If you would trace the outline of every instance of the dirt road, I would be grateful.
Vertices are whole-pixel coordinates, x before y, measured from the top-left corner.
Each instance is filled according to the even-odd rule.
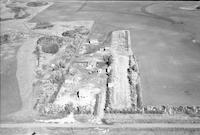
[[[48,123],[50,124],[44,123],[20,123],[16,124],[0,124],[0,128],[32,128],[52,127],[69,128],[92,128],[96,127],[103,128],[125,128],[142,129],[195,129],[200,130],[200,124],[175,124],[163,123],[145,124],[123,124],[105,125],[87,124],[86,123],[80,124],[74,123],[76,124],[62,124]]]

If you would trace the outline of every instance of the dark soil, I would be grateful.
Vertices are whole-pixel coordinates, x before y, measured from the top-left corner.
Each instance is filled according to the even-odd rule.
[[[0,18],[0,22],[11,20],[13,20],[13,18]]]
[[[70,30],[70,31],[63,32],[62,35],[62,36],[66,37],[75,38],[76,32],[74,30]]]
[[[62,37],[56,36],[42,36],[44,37],[40,37],[37,41],[37,44],[43,45],[41,44],[48,44],[46,45],[51,44],[57,44],[60,48],[64,43],[65,45],[65,41]]]
[[[16,19],[23,19],[29,16],[30,16],[30,14],[26,12],[26,8],[24,7],[16,7],[11,5],[7,5],[6,7],[11,9],[12,10],[10,11],[15,13],[14,18],[0,18],[0,23],[2,21],[6,21]],[[21,10],[23,13],[24,11],[23,15],[20,15]]]
[[[60,46],[61,47],[64,43],[65,45],[65,40],[63,38],[56,36],[42,36],[44,37],[40,37],[37,41],[37,44],[41,46],[42,47],[42,51],[46,53],[50,53],[54,54],[58,52]]]
[[[43,44],[42,47],[42,51],[46,53],[49,53],[54,54],[58,52],[59,48],[57,44]]]
[[[21,16],[18,14],[17,14],[13,17],[16,19],[23,19],[31,15],[27,13],[25,13],[25,14]]]
[[[23,19],[29,16],[30,16],[30,14],[26,12],[26,8],[22,7],[10,7],[13,13],[14,12],[15,13],[14,18],[17,19]],[[20,15],[21,10],[22,11],[25,13],[22,15]]]
[[[54,25],[48,22],[41,22],[37,23],[35,27],[32,29],[43,29],[52,28]]]
[[[77,34],[82,35],[88,35],[90,31],[88,30],[90,29],[88,29],[83,26],[80,26],[78,27],[73,30],[69,30],[65,32],[62,33],[62,36],[66,37],[75,38],[75,37]]]
[[[35,2],[29,2],[28,1],[27,6],[32,7],[37,7],[44,6],[48,4],[48,2],[42,1],[39,1]]]

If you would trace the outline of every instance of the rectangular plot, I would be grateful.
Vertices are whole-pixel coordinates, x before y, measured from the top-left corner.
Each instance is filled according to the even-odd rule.
[[[116,109],[130,108],[131,106],[130,87],[128,78],[128,74],[127,70],[129,67],[129,45],[130,41],[128,41],[129,39],[129,31],[122,30],[124,31],[114,31],[112,34],[111,52],[113,57],[113,62],[111,66],[112,68],[112,83],[114,84],[113,87],[111,94],[111,108]]]

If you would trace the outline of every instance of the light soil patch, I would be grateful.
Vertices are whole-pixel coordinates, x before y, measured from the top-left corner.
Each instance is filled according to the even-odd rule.
[[[35,39],[32,34],[26,26],[27,21],[48,7],[54,3],[49,3],[51,4],[42,7],[32,8],[27,8],[27,13],[28,11],[31,15],[30,16],[24,19],[17,19],[5,21],[0,22],[1,28],[1,32],[4,33],[22,33],[24,37],[20,37],[20,42],[13,39],[12,43],[2,45],[3,51],[3,55],[4,53],[6,57],[5,58],[7,62],[11,58],[13,50],[14,49],[19,46],[21,46],[18,53],[17,54],[17,60],[13,62],[9,64],[13,64],[17,61],[17,67],[16,75],[14,72],[13,76],[17,75],[17,79],[20,89],[19,94],[20,92],[20,97],[18,97],[17,96],[18,92],[12,92],[11,96],[4,100],[9,103],[11,102],[7,100],[10,100],[12,101],[9,107],[12,108],[13,104],[18,106],[19,102],[21,103],[20,99],[21,101],[22,99],[22,108],[20,111],[15,109],[16,113],[9,114],[9,112],[8,112],[6,117],[3,116],[2,119],[11,119],[16,120],[20,119],[21,121],[27,119],[23,119],[32,115],[31,111],[30,110],[31,105],[32,87],[32,83],[34,80],[33,74],[34,70],[34,66],[35,62],[33,52],[35,45]],[[17,1],[16,6],[20,6],[25,7],[25,3],[18,3]],[[13,93],[17,93],[15,96],[18,98],[15,99],[8,99],[13,96]],[[5,14],[9,11],[7,11],[4,6],[3,10],[3,14]],[[3,106],[1,109],[6,109],[9,106],[5,106],[5,108]],[[11,80],[8,80],[7,84],[4,85],[9,85],[9,84]],[[17,91],[17,87],[16,89],[12,89],[12,91]],[[13,77],[9,77],[5,76],[5,78],[11,78]],[[6,62],[4,63],[0,63],[3,64],[7,64]],[[24,35],[25,32],[28,35]],[[6,50],[10,50],[7,53]],[[1,53],[1,57],[3,56]],[[17,85],[15,84],[13,83],[13,85]],[[22,40],[25,39],[24,41]]]
[[[129,54],[129,46],[127,41],[130,35],[126,35],[126,31],[114,31],[112,34],[111,53],[113,56],[113,62],[111,65],[113,72],[112,80],[113,78],[113,90],[111,98],[111,107],[115,109],[117,109],[130,108],[131,106],[130,90],[130,86],[128,78],[128,71],[127,71],[129,67]]]
[[[35,76],[34,78],[35,60],[36,58],[33,53],[34,49],[35,49],[35,45],[37,38],[34,38],[26,40],[20,48],[17,54],[17,62],[18,60],[17,66],[17,70],[16,74],[18,81],[20,90],[20,94],[22,99],[22,103],[23,105],[22,110],[26,110],[27,111],[31,109],[32,103],[31,105],[32,96],[32,92],[33,88],[32,87],[34,80]]]

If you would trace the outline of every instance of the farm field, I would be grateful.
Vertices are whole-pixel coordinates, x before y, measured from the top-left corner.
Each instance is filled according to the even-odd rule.
[[[166,104],[177,105],[198,105],[200,101],[198,97],[200,96],[199,69],[199,41],[199,11],[188,11],[179,9],[179,7],[198,4],[198,2],[154,2],[155,4],[151,2],[108,2],[86,2],[86,4],[78,2],[56,3],[40,14],[31,20],[31,22],[37,22],[37,20],[46,20],[51,21],[60,20],[64,21],[77,20],[96,20],[93,29],[94,37],[96,33],[106,34],[113,30],[124,29],[129,29],[131,32],[131,37],[132,49],[137,57],[140,66],[141,74],[142,92],[144,104],[151,105],[162,105]],[[98,34],[99,38],[104,38],[99,34]],[[146,12],[151,12],[150,14]]]
[[[0,24],[1,26],[1,51],[0,55],[1,61],[1,104],[0,108],[1,124],[1,129],[0,134],[12,134],[17,133],[30,134],[34,132],[58,134],[71,133],[81,134],[82,132],[78,129],[63,131],[66,127],[60,128],[58,132],[53,129],[45,127],[45,123],[58,123],[62,124],[66,123],[74,123],[82,127],[81,123],[86,123],[84,129],[84,134],[116,134],[119,129],[121,134],[144,134],[148,133],[153,134],[199,134],[198,125],[194,128],[188,125],[192,123],[199,123],[200,109],[200,16],[200,10],[196,8],[200,3],[198,2],[165,2],[115,1],[75,1],[51,0],[47,2],[31,2],[21,0],[5,4],[2,0]],[[150,124],[148,129],[137,130],[133,129],[133,123],[152,123],[152,129]],[[171,123],[180,128],[174,129],[168,125],[159,127],[159,123]],[[120,131],[120,126],[115,130],[111,128],[120,123],[124,123],[126,128]],[[17,127],[15,130],[16,123],[29,123],[25,129]],[[3,127],[7,123],[14,124],[7,128]],[[91,123],[97,126],[89,129]],[[153,124],[158,124],[159,130],[153,126]],[[38,128],[39,124],[44,125],[44,128]],[[186,128],[180,123],[187,123]],[[7,130],[13,126],[12,130]],[[107,128],[108,124],[112,125]],[[98,127],[99,123],[102,127]]]

